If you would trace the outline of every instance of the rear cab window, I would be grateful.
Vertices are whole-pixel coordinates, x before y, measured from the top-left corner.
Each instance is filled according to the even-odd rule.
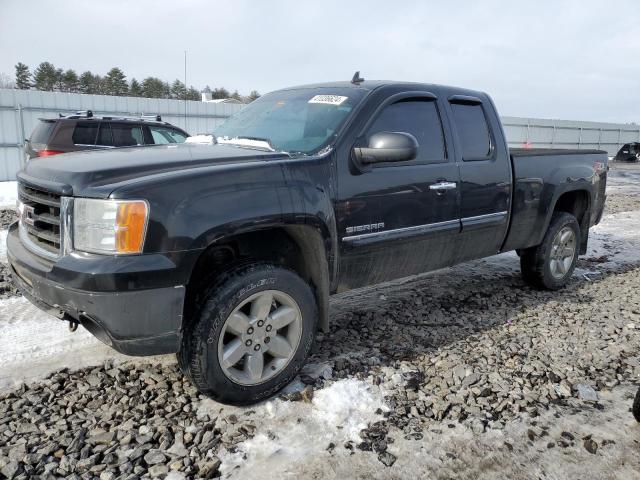
[[[451,108],[456,131],[462,148],[462,157],[464,161],[473,161],[486,160],[490,159],[493,153],[493,143],[491,133],[483,107],[480,102],[451,102]]]
[[[56,123],[54,120],[40,120],[36,126],[30,138],[29,142],[33,145],[45,145],[49,143],[49,139],[55,127]]]

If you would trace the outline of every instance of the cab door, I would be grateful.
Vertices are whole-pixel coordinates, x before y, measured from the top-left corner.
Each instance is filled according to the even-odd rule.
[[[355,164],[353,156],[339,159],[339,163],[349,166],[341,171],[338,184],[337,221],[341,255],[338,289],[348,289],[423,272],[451,264],[460,227],[459,208],[460,204],[458,167],[448,149],[448,131],[444,129],[437,97],[429,92],[408,92],[394,95],[384,100],[358,136],[354,147],[366,146],[371,135],[384,131],[409,133],[418,140],[418,153],[414,160],[402,162],[385,162],[364,166]]]

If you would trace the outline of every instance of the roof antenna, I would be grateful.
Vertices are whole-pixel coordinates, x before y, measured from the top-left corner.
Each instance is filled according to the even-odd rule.
[[[365,79],[361,77],[360,76],[360,71],[356,71],[352,78],[351,83],[355,85],[359,85],[361,83],[365,81]]]

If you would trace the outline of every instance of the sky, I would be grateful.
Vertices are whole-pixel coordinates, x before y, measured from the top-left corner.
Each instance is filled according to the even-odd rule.
[[[360,1],[250,0],[216,1],[194,0],[0,0],[0,72],[14,77],[14,65],[21,60],[33,69],[44,60],[59,67],[104,74],[113,66],[121,67],[129,79],[156,76],[168,81],[184,77],[184,51],[187,50],[187,83],[197,88],[222,86],[246,94],[255,89],[262,93],[292,85],[350,79],[357,69],[365,79],[388,79],[452,85],[487,91],[493,98],[501,115],[600,121],[640,123],[640,0],[534,0]]]

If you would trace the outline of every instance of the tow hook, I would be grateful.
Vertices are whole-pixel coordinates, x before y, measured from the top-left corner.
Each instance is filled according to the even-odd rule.
[[[77,322],[69,320],[69,326],[68,324],[69,331],[73,333],[74,332],[77,330],[79,324]]]

